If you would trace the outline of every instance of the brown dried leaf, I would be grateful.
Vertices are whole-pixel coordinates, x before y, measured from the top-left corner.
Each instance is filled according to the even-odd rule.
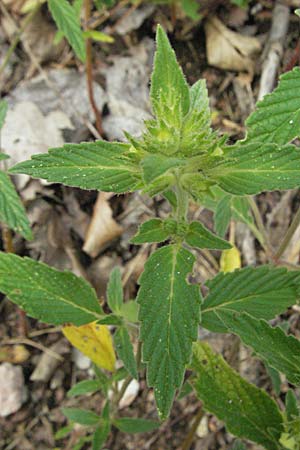
[[[19,364],[24,362],[29,358],[30,354],[29,352],[24,345],[15,345],[13,346],[8,345],[4,346],[0,346],[0,362],[6,362],[14,364]]]
[[[254,56],[260,52],[261,48],[260,42],[254,37],[248,37],[232,31],[225,26],[217,17],[212,17],[207,20],[205,24],[207,58],[209,64],[225,70],[246,71],[253,74],[255,62]]]
[[[83,250],[92,257],[96,257],[104,246],[109,242],[121,235],[123,228],[112,218],[112,210],[108,201],[113,194],[110,193],[100,192],[95,205],[92,219],[87,232],[84,245]]]

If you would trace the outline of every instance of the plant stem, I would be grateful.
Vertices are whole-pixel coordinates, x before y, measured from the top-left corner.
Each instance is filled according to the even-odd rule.
[[[12,41],[10,46],[8,50],[0,67],[0,74],[3,72],[9,61],[12,55],[20,40],[23,33],[33,18],[37,11],[40,7],[40,3],[38,3],[35,7],[26,17],[20,29],[17,30],[17,34],[16,35]],[[3,14],[7,16],[7,11],[1,1],[0,3],[0,7]]]
[[[175,191],[177,199],[177,206],[176,217],[178,222],[185,221],[186,221],[188,209],[188,194],[181,188],[178,177],[177,180],[175,187]]]
[[[289,244],[296,230],[300,224],[300,208],[299,208],[292,221],[280,245],[278,250],[277,251],[274,256],[275,261],[278,261],[285,251]]]
[[[248,196],[248,201],[254,216],[258,229],[260,235],[260,239],[259,241],[267,254],[267,255],[271,256],[272,252],[270,248],[269,242],[266,230],[263,223],[262,217],[255,200],[253,199],[255,198]],[[256,237],[258,238],[257,234]]]
[[[101,114],[97,107],[94,96],[93,83],[92,59],[92,42],[90,38],[86,38],[86,66],[87,86],[90,104],[94,112],[96,123],[96,127],[100,135],[103,136],[102,119]],[[85,22],[87,25],[90,20],[91,16],[91,0],[85,0],[84,6],[85,14]]]
[[[195,433],[204,415],[204,412],[201,407],[200,408],[189,431],[181,447],[181,450],[189,450],[193,442]]]

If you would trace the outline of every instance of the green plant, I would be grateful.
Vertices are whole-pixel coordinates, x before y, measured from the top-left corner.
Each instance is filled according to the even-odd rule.
[[[285,375],[291,384],[298,385],[300,381],[300,341],[278,328],[267,323],[299,300],[300,271],[270,265],[238,269],[231,273],[221,273],[205,283],[209,293],[203,298],[198,285],[189,283],[187,276],[193,272],[195,256],[191,249],[216,249],[228,252],[232,245],[197,222],[188,220],[188,207],[191,200],[215,209],[216,229],[224,237],[230,219],[241,220],[248,224],[276,263],[281,263],[271,253],[252,195],[265,191],[296,188],[300,183],[300,151],[294,144],[290,144],[300,133],[299,115],[300,103],[294,92],[300,86],[300,69],[296,68],[282,76],[277,89],[257,105],[257,110],[247,119],[247,137],[233,145],[227,145],[226,139],[211,129],[209,102],[204,79],[190,87],[187,83],[164,31],[158,26],[156,52],[150,92],[154,118],[145,123],[145,130],[140,140],[126,134],[129,144],[101,141],[78,144],[67,144],[62,148],[50,149],[48,154],[34,155],[31,160],[16,165],[10,171],[82,188],[125,193],[140,189],[151,196],[162,194],[170,203],[172,211],[168,219],[152,219],[141,225],[137,234],[132,240],[132,244],[165,243],[149,257],[144,267],[136,302],[124,303],[120,274],[117,270],[113,272],[109,283],[107,297],[111,314],[104,313],[92,288],[82,279],[68,272],[60,272],[41,263],[14,255],[0,253],[0,290],[33,317],[59,326],[69,322],[80,329],[95,321],[98,327],[109,324],[115,326],[115,347],[125,367],[109,376],[97,367],[95,380],[73,387],[70,395],[102,389],[106,397],[110,386],[114,387],[115,395],[111,401],[107,400],[101,416],[89,411],[75,409],[64,411],[70,420],[94,428],[95,433],[85,438],[93,441],[93,449],[101,448],[109,433],[111,424],[130,432],[145,431],[156,428],[157,423],[136,419],[119,419],[117,415],[118,403],[130,381],[146,365],[148,387],[153,387],[160,420],[167,419],[176,393],[181,389],[187,366],[194,372],[189,380],[205,409],[217,415],[237,437],[249,439],[271,450],[299,447],[299,418],[297,405],[287,396],[288,407],[283,413],[271,396],[245,380],[205,343],[197,341],[199,325],[216,333],[234,333],[268,366]],[[131,340],[136,338],[136,324],[139,324],[139,345],[135,358]],[[122,389],[118,390],[116,382],[126,376]],[[250,207],[258,224],[258,231]],[[58,435],[69,432],[69,427]]]

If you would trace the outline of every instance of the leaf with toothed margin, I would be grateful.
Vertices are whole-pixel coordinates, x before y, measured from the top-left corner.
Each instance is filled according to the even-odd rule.
[[[174,124],[180,121],[183,115],[188,112],[190,100],[189,88],[182,71],[177,61],[175,53],[171,46],[167,36],[159,24],[158,24],[156,37],[157,49],[154,60],[154,69],[152,74],[150,95],[152,102],[152,106],[156,115],[164,119],[164,113],[168,113],[167,120]]]
[[[278,268],[270,266],[261,266],[256,268],[252,267],[243,268],[230,273],[220,273],[214,278],[206,282],[206,285],[209,289],[209,293],[204,299],[202,306],[202,326],[214,332],[226,332],[227,328],[222,319],[224,313],[228,312],[233,315],[239,312],[245,312],[256,318],[270,320],[274,318],[279,314],[283,313],[287,308],[296,303],[299,296],[297,291],[300,279],[300,275],[298,271],[288,271],[284,268]]]
[[[206,175],[213,180],[225,191],[235,195],[248,195],[257,194],[263,191],[282,190],[292,189],[300,185],[300,149],[293,145],[289,145],[279,146],[274,143],[262,143],[252,142],[246,145],[237,144],[233,146],[231,150],[226,153],[226,157],[214,167],[206,171]]]
[[[203,403],[204,409],[216,415],[220,420],[224,421],[229,432],[239,437],[248,439],[262,445],[269,450],[279,450],[282,448],[279,443],[279,439],[283,430],[283,417],[278,407],[273,399],[264,391],[258,388],[244,379],[229,366],[224,360],[221,355],[214,353],[207,343],[199,342],[193,346],[193,356],[192,367],[195,371],[196,375],[192,382],[197,395]]]
[[[194,221],[190,223],[185,236],[185,240],[191,247],[213,249],[218,249],[222,250],[229,249],[233,246],[228,242],[215,235],[209,230],[205,227],[199,222]]]
[[[103,312],[98,300],[95,292],[85,280],[76,276],[70,272],[62,272],[29,258],[22,258],[13,254],[8,254],[0,252],[0,291],[8,296],[8,298],[26,311],[28,315],[44,322],[56,325],[60,325],[69,322],[78,326],[103,318]]]
[[[98,141],[78,144],[67,144],[60,148],[50,149],[48,153],[44,154],[33,155],[31,160],[20,163],[10,169],[10,173],[21,173],[30,175],[36,178],[43,178],[51,182],[55,182],[62,183],[69,186],[79,187],[83,189],[92,189],[110,192],[121,193],[133,191],[141,187],[141,176],[139,167],[132,157],[129,150],[130,146],[126,144]]]
[[[84,62],[86,58],[86,54],[85,45],[84,39],[82,31],[80,27],[80,17],[76,13],[76,9],[66,0],[48,0],[48,5],[53,18],[60,32],[65,36],[75,52],[78,57]]]
[[[26,215],[26,212],[13,184],[8,175],[4,172],[0,170],[0,221],[5,223],[9,228],[22,235],[25,239],[30,240],[33,238],[32,231],[31,232],[29,221]]]
[[[247,119],[246,124],[248,129],[246,142],[256,141],[263,142],[271,142],[283,145],[288,143],[300,135],[300,68],[296,66],[293,70],[286,73],[281,76],[277,88],[271,93],[267,95],[256,105],[256,109]]]
[[[259,320],[245,313],[233,313],[226,311],[222,313],[222,320],[229,331],[239,336],[244,344],[251,347],[257,355],[261,358],[271,367],[286,375],[289,382],[296,385],[300,385],[300,341],[291,335],[286,335],[284,331],[279,327],[272,327],[264,320]]]
[[[168,245],[154,252],[146,263],[144,271],[139,280],[140,285],[137,300],[140,305],[139,318],[141,322],[140,338],[143,344],[142,350],[143,360],[147,365],[147,375],[148,385],[154,388],[154,392],[159,415],[162,420],[166,419],[173,401],[176,390],[180,388],[182,383],[185,369],[190,360],[192,348],[192,342],[197,339],[197,333],[200,316],[200,309],[201,297],[199,287],[188,283],[186,279],[188,274],[192,272],[195,258],[189,251],[177,245]]]

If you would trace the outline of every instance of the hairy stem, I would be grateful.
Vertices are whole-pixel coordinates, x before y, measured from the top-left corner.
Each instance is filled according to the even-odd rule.
[[[175,187],[175,191],[177,200],[177,203],[176,218],[178,222],[185,221],[186,221],[188,209],[188,194],[181,188],[178,177],[177,180]]]
[[[97,130],[101,136],[103,136],[102,119],[101,113],[97,107],[94,96],[93,83],[92,50],[92,42],[90,38],[86,38],[86,70],[87,84],[89,100],[95,116],[96,126]],[[85,0],[84,6],[85,14],[85,22],[87,25],[90,20],[91,16],[91,0]]]
[[[300,208],[299,208],[293,219],[291,224],[286,233],[279,247],[279,248],[275,254],[274,257],[275,260],[278,261],[285,251],[289,244],[296,230],[300,224]]]

